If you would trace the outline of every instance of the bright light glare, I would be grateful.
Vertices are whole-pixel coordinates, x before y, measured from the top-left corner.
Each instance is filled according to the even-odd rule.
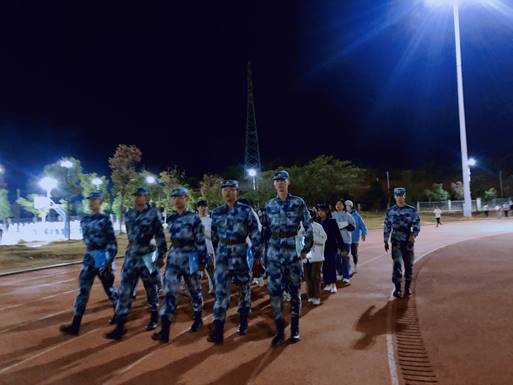
[[[249,176],[252,177],[256,177],[257,173],[257,170],[253,168],[247,170]]]
[[[156,182],[156,178],[153,176],[152,175],[148,175],[147,177],[146,175],[145,181],[146,179],[146,183],[151,184],[155,184]]]
[[[477,4],[485,5],[490,4],[495,2],[497,0],[424,0],[424,4],[428,7],[454,6],[454,4],[459,5],[472,3]]]
[[[69,169],[73,167],[73,163],[69,160],[62,160],[60,163],[60,165],[61,167]]]
[[[98,188],[101,184],[102,186],[103,181],[100,178],[96,177],[92,179],[91,183]]]
[[[473,158],[469,158],[468,161],[468,165],[471,167],[475,166],[477,163],[476,159]]]
[[[40,181],[39,183],[40,187],[44,189],[45,191],[49,192],[57,187],[58,183],[57,180],[51,177],[43,177]]]
[[[0,175],[4,174],[5,173],[5,169],[1,164],[0,166]]]

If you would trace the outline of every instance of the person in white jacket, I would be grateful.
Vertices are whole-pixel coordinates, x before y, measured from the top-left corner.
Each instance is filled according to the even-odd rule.
[[[312,224],[313,228],[313,247],[304,260],[304,270],[307,289],[308,301],[315,305],[320,305],[321,277],[322,266],[324,259],[324,247],[327,239],[327,235],[323,228],[323,226],[314,220]],[[311,217],[315,219],[316,216],[314,210],[310,210]]]

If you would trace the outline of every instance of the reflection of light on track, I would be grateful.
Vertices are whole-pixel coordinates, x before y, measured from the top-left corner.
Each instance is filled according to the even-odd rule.
[[[56,294],[49,295],[44,297],[22,303],[4,306],[5,307],[0,307],[0,311],[11,309],[27,305],[28,304],[36,303],[41,301],[60,296],[64,294],[66,294],[78,291],[78,289],[72,289],[74,290],[63,291],[65,292],[60,292]]]
[[[35,359],[41,356],[59,348],[68,344],[74,342],[79,338],[86,336],[92,333],[98,329],[93,329],[89,331],[76,337],[68,339],[68,340],[49,348],[32,355],[29,357],[14,364],[4,368],[0,370],[0,375],[24,363]]]
[[[19,323],[14,326],[4,329],[0,329],[0,333],[3,334],[7,333],[7,332],[15,330],[19,328],[28,324],[37,322],[42,321],[55,316],[70,312],[70,309],[66,309],[68,310],[65,310],[50,314],[40,318],[34,320],[30,320],[22,322]]]

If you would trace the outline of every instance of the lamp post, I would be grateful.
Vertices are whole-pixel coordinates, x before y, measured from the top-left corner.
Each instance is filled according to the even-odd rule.
[[[58,183],[56,179],[46,176],[48,177],[44,177],[40,180],[39,185],[42,189],[46,191],[46,197],[49,204],[51,197],[51,191],[57,187]],[[46,222],[46,216],[48,212],[47,208],[42,218],[43,223]]]
[[[71,194],[69,190],[70,189],[69,176],[69,170],[73,167],[73,163],[69,160],[65,159],[65,160],[60,161],[60,166],[66,169],[66,176],[65,178],[67,190],[66,208],[65,229],[65,234],[67,239],[70,240],[70,212],[71,214],[70,204]]]

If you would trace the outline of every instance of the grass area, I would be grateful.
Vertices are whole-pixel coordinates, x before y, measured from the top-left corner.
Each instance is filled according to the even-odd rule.
[[[4,272],[9,271],[27,268],[39,267],[48,265],[81,260],[84,252],[84,246],[82,240],[74,240],[70,241],[63,241],[53,242],[47,245],[39,247],[31,247],[23,245],[0,246],[0,271]],[[127,248],[127,239],[125,233],[117,237],[119,251],[122,252]]]

